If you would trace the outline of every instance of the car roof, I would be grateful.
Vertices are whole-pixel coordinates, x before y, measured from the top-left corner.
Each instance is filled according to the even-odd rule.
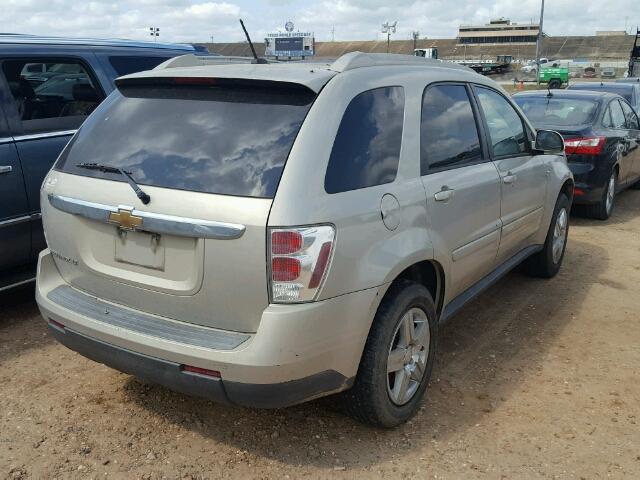
[[[634,88],[635,83],[611,82],[575,82],[569,85],[568,89],[578,88],[583,89],[597,90],[602,89],[618,90],[623,91],[628,91]]]
[[[352,52],[342,56],[332,63],[292,62],[257,64],[252,62],[250,58],[232,57],[198,57],[193,55],[181,56],[167,61],[152,70],[130,74],[119,78],[116,83],[121,85],[135,79],[170,78],[182,77],[191,78],[230,78],[264,81],[270,81],[300,84],[318,93],[331,78],[351,70],[381,67],[388,67],[388,74],[396,75],[404,68],[414,71],[418,68],[429,69],[444,72],[448,70],[468,75],[471,81],[485,78],[466,67],[456,64],[407,55],[389,54],[368,54],[360,52]],[[385,73],[379,69],[371,74],[378,76]]]
[[[182,50],[186,53],[196,51],[194,46],[187,44],[164,43],[145,41],[139,41],[123,39],[106,39],[84,38],[58,37],[53,37],[23,34],[14,34],[0,33],[0,44],[22,44],[27,45],[31,44],[42,45],[61,45],[84,46],[132,47],[137,48],[163,49]]]
[[[563,90],[552,90],[552,97],[563,98],[572,98],[577,99],[581,98],[597,100],[620,97],[620,95],[605,91],[583,90]],[[513,95],[514,98],[518,98],[530,96],[533,97],[546,97],[550,94],[548,90],[533,90],[520,92]]]
[[[617,83],[630,84],[640,84],[640,77],[628,77],[626,78],[617,79],[616,82]]]

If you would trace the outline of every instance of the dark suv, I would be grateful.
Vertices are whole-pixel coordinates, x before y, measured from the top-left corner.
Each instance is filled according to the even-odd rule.
[[[46,247],[40,217],[39,192],[43,179],[72,135],[90,113],[114,88],[114,78],[131,73],[151,69],[169,58],[195,52],[191,45],[164,44],[132,41],[48,38],[26,35],[0,35],[0,290],[33,280],[38,252]]]

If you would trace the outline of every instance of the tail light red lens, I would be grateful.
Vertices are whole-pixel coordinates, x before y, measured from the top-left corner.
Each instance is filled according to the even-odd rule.
[[[325,242],[322,246],[319,253],[318,258],[309,283],[309,288],[317,288],[320,284],[327,266],[329,262],[331,252],[332,244],[331,242]]]
[[[280,282],[288,282],[293,281],[299,278],[301,270],[301,263],[297,258],[287,257],[274,257],[272,260],[272,280]]]
[[[579,137],[565,140],[565,153],[569,154],[596,155],[600,154],[606,142],[606,137]]]
[[[296,231],[273,231],[271,238],[271,246],[272,254],[279,255],[293,254],[301,249],[303,244],[303,239],[301,234]]]
[[[331,262],[335,232],[334,227],[329,225],[271,229],[270,234],[270,264],[271,268],[270,291],[270,299],[275,303],[292,303],[312,301],[317,299]]]

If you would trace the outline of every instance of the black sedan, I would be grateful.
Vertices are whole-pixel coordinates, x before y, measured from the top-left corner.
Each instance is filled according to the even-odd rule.
[[[565,150],[569,164],[575,178],[574,204],[582,204],[589,217],[605,220],[611,215],[616,195],[627,187],[640,188],[640,122],[638,116],[625,99],[618,95],[604,92],[555,90],[550,94],[546,91],[523,92],[514,95],[514,99],[536,128],[555,130],[562,134],[565,140]]]

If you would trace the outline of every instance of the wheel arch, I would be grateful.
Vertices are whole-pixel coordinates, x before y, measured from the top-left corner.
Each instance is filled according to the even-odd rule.
[[[388,282],[385,289],[382,293],[380,303],[383,302],[391,287],[403,281],[411,281],[425,286],[431,294],[436,307],[436,312],[439,319],[444,306],[445,290],[446,286],[444,269],[440,263],[433,259],[424,259],[411,264],[407,266],[395,276],[392,281]]]
[[[574,180],[571,178],[567,178],[563,183],[560,190],[561,195],[563,193],[566,195],[570,202],[570,205],[573,201],[574,191],[575,185]]]

